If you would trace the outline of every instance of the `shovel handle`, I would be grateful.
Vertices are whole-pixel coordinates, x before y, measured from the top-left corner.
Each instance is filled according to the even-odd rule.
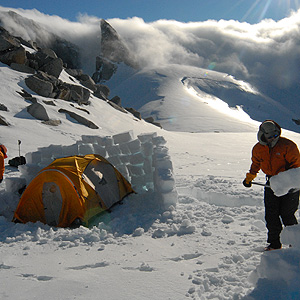
[[[263,186],[266,187],[271,188],[270,185],[261,183],[259,182],[253,182],[253,181],[250,183],[257,185]]]

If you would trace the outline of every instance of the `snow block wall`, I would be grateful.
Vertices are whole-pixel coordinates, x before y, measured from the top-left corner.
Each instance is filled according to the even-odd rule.
[[[18,167],[21,174],[20,180],[28,185],[41,169],[47,166],[56,159],[62,157],[77,155],[98,154],[105,158],[120,171],[120,172],[131,184],[134,190],[139,194],[153,192],[165,208],[177,204],[177,194],[173,172],[172,162],[168,152],[165,139],[155,133],[147,133],[139,135],[135,138],[132,131],[104,137],[83,135],[81,140],[70,146],[56,145],[51,145],[48,147],[38,148],[38,151],[25,154],[27,164]],[[14,179],[6,178],[6,191],[15,192],[13,189],[17,186]]]

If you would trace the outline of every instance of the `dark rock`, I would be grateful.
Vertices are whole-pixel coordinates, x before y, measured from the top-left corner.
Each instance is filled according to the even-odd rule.
[[[144,119],[145,121],[161,128],[162,128],[161,124],[157,122],[156,123],[153,117],[149,117]]]
[[[137,111],[133,108],[126,108],[126,110],[132,114],[137,118],[141,120],[142,119],[141,116],[140,112]]]
[[[21,45],[19,41],[14,37],[6,30],[2,27],[0,27],[0,52],[7,51],[14,48],[19,48]]]
[[[55,102],[51,100],[47,101],[49,100],[43,100],[43,103],[47,104],[45,105],[56,106]]]
[[[26,52],[24,48],[22,47],[15,47],[13,48],[8,50],[0,53],[0,61],[5,64],[10,65],[13,63],[21,64],[25,64],[26,60],[27,60],[26,56]]]
[[[61,58],[56,58],[54,59],[53,59],[47,63],[43,65],[40,69],[40,70],[45,72],[46,73],[55,77],[58,78],[63,69],[63,62]]]
[[[49,119],[49,117],[46,111],[46,110],[42,104],[38,103],[34,103],[27,107],[27,112],[33,116],[35,118],[39,120],[46,121],[50,120]]]
[[[0,104],[0,111],[8,111],[7,107],[3,104],[1,102]]]
[[[111,106],[120,111],[124,113],[128,113],[127,110],[120,106],[116,104],[115,103],[108,100],[108,102]]]
[[[65,71],[71,76],[76,77],[74,78],[79,78],[83,73],[84,72],[80,69],[74,69],[66,68]]]
[[[10,125],[3,116],[0,115],[0,125],[7,126],[9,126]]]
[[[120,106],[121,106],[121,98],[118,96],[114,96],[110,101]]]
[[[59,109],[60,114],[61,113],[65,113],[69,115],[70,117],[74,119],[79,123],[93,129],[98,129],[99,127],[89,120],[73,112],[63,109]]]
[[[118,63],[123,62],[131,67],[136,68],[137,64],[129,50],[119,35],[113,27],[106,21],[103,18],[100,22],[101,34],[101,56],[111,61]]]
[[[79,78],[81,84],[94,92],[97,90],[97,86],[96,88],[94,80],[90,77],[90,76],[86,74],[82,74],[82,75],[77,77]]]
[[[47,121],[43,121],[42,123],[50,126],[58,126],[62,123],[61,120],[55,120],[51,119]]]
[[[27,77],[25,80],[26,85],[33,91],[37,93],[39,95],[46,97],[51,97],[51,96],[53,92],[53,86],[51,82],[47,80],[42,79],[35,75],[34,75]]]
[[[114,74],[117,70],[117,65],[114,64],[108,60],[102,57],[98,56],[96,58],[96,71],[92,76],[92,78],[96,84],[97,83],[104,81],[108,81]]]
[[[25,73],[34,74],[35,74],[35,69],[31,68],[31,67],[24,64],[21,64],[15,63],[14,62],[10,64],[10,67],[14,70]]]

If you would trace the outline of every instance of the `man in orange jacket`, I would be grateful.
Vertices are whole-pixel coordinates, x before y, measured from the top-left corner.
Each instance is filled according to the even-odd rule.
[[[4,145],[0,145],[0,184],[3,180],[4,173],[5,169],[5,166],[4,159],[7,158],[7,149]]]
[[[252,181],[257,175],[260,169],[266,174],[267,184],[268,184],[271,177],[281,172],[292,168],[296,168],[300,167],[300,155],[297,145],[292,141],[281,136],[281,128],[277,123],[272,120],[266,120],[260,125],[257,137],[259,142],[252,148],[252,163],[249,172],[247,173],[242,185],[246,187],[251,187]],[[280,235],[282,229],[282,225],[287,226],[298,224],[295,214],[299,205],[299,191],[295,192],[290,192],[284,196],[278,197],[276,196],[270,187],[265,187],[264,194],[265,214],[266,226],[268,230],[268,237],[267,242],[270,244],[264,249],[267,251],[281,248]]]

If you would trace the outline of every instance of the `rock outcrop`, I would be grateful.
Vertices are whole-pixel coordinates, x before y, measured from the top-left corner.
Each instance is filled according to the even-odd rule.
[[[102,19],[100,23],[101,31],[101,54],[96,59],[96,72],[92,75],[93,80],[97,83],[106,81],[110,79],[117,70],[118,66],[117,65],[122,62],[131,67],[135,69],[139,67],[132,53],[128,48],[114,28],[106,21]]]

